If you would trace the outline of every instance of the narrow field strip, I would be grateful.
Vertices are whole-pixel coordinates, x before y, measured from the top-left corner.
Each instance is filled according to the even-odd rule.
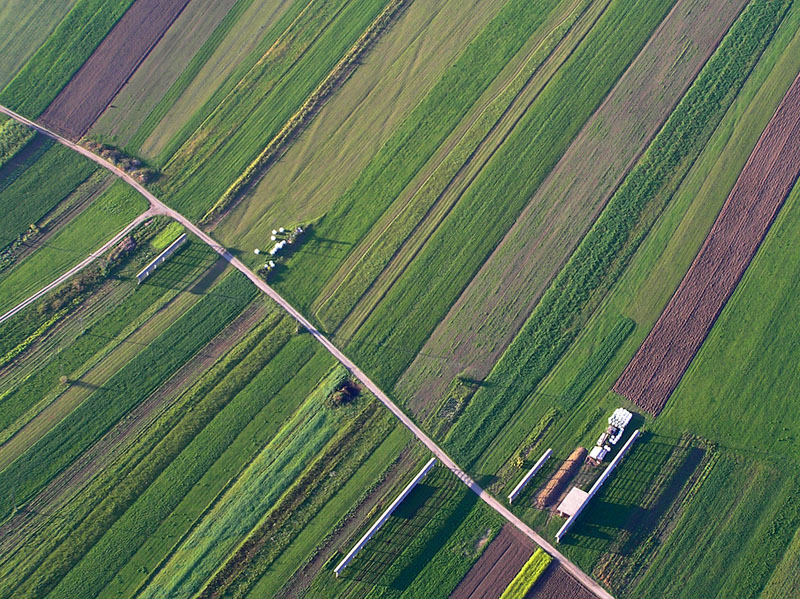
[[[482,30],[411,113],[362,171],[349,189],[340,197],[315,229],[313,237],[288,263],[290,269],[305,274],[297,277],[289,277],[290,283],[276,285],[304,309],[310,306],[357,242],[363,237],[430,158],[475,102],[532,33],[540,27],[557,3],[553,0],[543,7],[519,0],[511,0]],[[316,276],[306,276],[313,271]]]
[[[177,598],[194,596],[225,558],[257,523],[272,504],[276,502],[314,458],[337,434],[337,430],[358,406],[342,409],[327,408],[324,400],[344,373],[338,369],[321,382],[233,484],[184,540],[179,548],[138,595],[142,598],[168,596]]]
[[[228,351],[264,316],[265,308],[259,304],[253,304],[149,397],[130,412],[128,417],[118,423],[102,438],[76,460],[26,505],[24,511],[0,525],[0,546],[3,552],[3,560],[10,559],[12,551],[17,550],[47,524],[48,516],[59,511],[78,494],[104,469],[112,465],[157,419],[161,417],[179,397],[192,380],[209,368]]]
[[[569,142],[602,101],[664,17],[671,5],[640,4],[636,10],[613,1],[588,35],[545,87],[521,121],[422,250],[347,346],[359,363],[384,385],[392,385],[412,361],[427,339],[524,207],[533,192],[568,147]],[[620,30],[627,36],[624,41],[619,36]]]
[[[650,333],[614,386],[615,390],[655,416],[661,412],[751,261],[800,172],[800,75],[790,88],[764,131],[692,265]]]
[[[461,371],[467,369],[476,377],[485,376],[517,333],[556,273],[684,93],[744,6],[746,0],[680,0],[674,7],[551,172],[535,192],[517,220],[458,299],[422,349],[423,354],[452,354],[456,359],[444,364],[418,357],[397,385],[403,392],[415,395],[409,405],[415,410],[423,409],[441,396],[449,382]],[[613,138],[614,152],[607,151]]]
[[[25,593],[41,592],[52,587],[77,564],[90,549],[107,535],[115,539],[115,523],[139,502],[145,503],[158,497],[157,507],[163,512],[164,493],[158,485],[173,485],[179,479],[191,488],[230,443],[231,435],[237,435],[229,416],[217,418],[257,373],[265,368],[285,344],[288,337],[288,323],[273,313],[255,328],[184,393],[109,466],[103,469],[95,479],[62,510],[73,523],[71,530],[65,530],[58,520],[48,520],[36,534],[37,543],[27,543],[15,559],[14,576],[6,576],[4,589],[13,589],[22,584]],[[115,545],[115,551],[123,550],[132,553],[144,539],[135,540],[136,530],[124,525],[121,529],[128,542],[122,547]],[[144,527],[158,527],[165,513],[153,512],[149,503],[148,517],[156,518],[155,524],[137,520]],[[112,575],[113,568],[89,571],[92,577]],[[147,499],[142,497],[153,484],[158,486]],[[164,472],[179,472],[179,477],[167,476]],[[232,415],[239,411],[234,408],[227,411]],[[110,554],[107,565],[114,563]],[[194,441],[198,435],[203,435],[200,441]],[[137,569],[137,577],[143,573]]]
[[[61,91],[40,117],[42,123],[72,139],[80,138],[96,120],[184,8],[189,0],[136,0]]]
[[[384,228],[380,235],[366,248],[356,250],[361,252],[361,257],[346,274],[333,277],[337,287],[324,291],[328,296],[316,310],[316,316],[327,330],[336,330],[408,239],[451,186],[454,178],[460,174],[478,150],[494,132],[499,123],[543,64],[552,54],[590,3],[586,1],[578,5],[534,50],[517,73],[475,119],[469,128],[393,220]],[[353,330],[342,330],[343,335],[350,335]]]
[[[133,2],[133,0],[79,0],[43,44],[0,94],[0,104],[8,106],[30,118],[35,118],[42,113],[85,62]]]
[[[411,0],[390,0],[384,9],[375,19],[325,78],[286,123],[242,173],[225,191],[219,199],[206,213],[199,224],[211,223],[218,219],[235,204],[250,187],[259,181],[268,166],[281,157],[293,140],[303,131],[333,93],[349,78],[371,48],[398,17]]]
[[[201,56],[209,57],[208,47],[215,49],[229,29],[220,26],[224,22],[236,22],[230,18],[232,9],[236,5],[247,4],[253,0],[191,0],[158,42],[148,54],[90,128],[87,136],[102,139],[118,147],[126,147],[131,137],[173,88],[179,79],[184,77],[194,64],[203,64]],[[136,150],[130,150],[130,154],[137,154]],[[216,44],[210,42],[213,35]]]
[[[473,465],[495,436],[567,349],[577,334],[578,325],[587,318],[586,310],[592,308],[623,270],[663,207],[668,201],[740,89],[784,15],[789,4],[754,0],[743,12],[634,168],[614,195],[564,267],[555,278],[524,326],[492,370],[487,381],[501,383],[506,391],[498,396],[489,386],[478,390],[448,435],[448,446],[463,463]]]
[[[57,144],[47,151],[12,184],[0,191],[0,212],[3,216],[0,226],[0,247],[4,247],[26,231],[32,223],[36,223],[97,170],[97,166],[90,161],[66,148]]]
[[[242,363],[244,369],[217,384],[210,399],[201,401],[217,410],[198,422],[196,418],[181,422],[170,432],[171,441],[167,455],[156,457],[160,447],[154,448],[153,459],[162,465],[154,473],[143,470],[137,482],[140,494],[129,499],[123,514],[109,526],[51,593],[51,597],[72,597],[105,587],[126,596],[135,596],[203,516],[236,479],[262,445],[268,441],[301,400],[283,391],[291,382],[291,377],[318,371],[319,365],[312,364],[308,371],[286,367],[308,359],[314,354],[310,344],[297,339],[287,344],[288,321],[283,320],[275,332],[266,337],[255,355],[246,357]],[[255,363],[265,367],[253,375]],[[298,383],[308,384],[303,376]],[[180,438],[183,445],[174,446]],[[251,378],[241,378],[244,372]]]
[[[274,138],[303,104],[386,5],[388,0],[338,0],[329,3],[316,0],[304,11],[273,47],[234,88],[229,95],[165,165],[163,183],[158,184],[159,190],[171,197],[171,205],[193,217],[201,217],[258,155],[264,147],[264,140]]]
[[[229,95],[234,88],[251,70],[312,0],[238,0],[163,97],[147,116],[126,146],[131,150],[163,166]]]
[[[158,386],[162,379],[173,372],[210,339],[254,297],[256,290],[242,277],[237,274],[228,277],[215,289],[215,293],[206,297],[180,318],[161,335],[114,375],[102,388],[97,390],[63,420],[55,426],[30,449],[0,473],[0,485],[6,489],[13,489],[16,502],[21,503],[33,497],[42,487],[112,426],[120,418]],[[0,497],[0,516],[4,519],[14,510],[11,496]]]
[[[7,84],[42,44],[78,0],[6,0],[0,7],[0,31],[5,32],[0,42],[0,90]]]

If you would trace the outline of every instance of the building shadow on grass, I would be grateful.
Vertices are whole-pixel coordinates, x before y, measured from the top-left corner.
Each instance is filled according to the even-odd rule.
[[[466,488],[447,469],[437,466],[426,479],[415,488],[354,560],[341,574],[342,578],[360,582],[370,586],[382,586],[403,592],[413,582],[435,554],[440,550],[462,522],[465,514],[469,512],[478,500],[477,496]]]

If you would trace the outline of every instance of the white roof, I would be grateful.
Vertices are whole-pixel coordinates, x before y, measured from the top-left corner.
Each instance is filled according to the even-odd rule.
[[[596,446],[590,451],[589,457],[594,459],[601,460],[607,455],[608,451],[602,447]]]
[[[572,516],[578,510],[585,500],[588,495],[588,493],[576,487],[572,487],[572,488],[560,504],[557,509],[560,515],[565,516]]]

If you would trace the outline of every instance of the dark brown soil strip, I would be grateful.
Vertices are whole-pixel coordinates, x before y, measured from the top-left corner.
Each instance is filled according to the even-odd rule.
[[[756,145],[703,245],[680,285],[652,330],[614,386],[614,390],[654,415],[659,415],[745,271],[800,173],[800,75],[790,87]]]
[[[528,539],[521,536],[511,525],[506,524],[501,531],[462,580],[450,596],[450,599],[497,599],[531,556],[536,546]]]
[[[595,596],[584,587],[577,581],[565,570],[560,566],[556,564],[552,564],[542,575],[528,594],[525,599],[595,599]]]
[[[185,7],[189,0],[137,0],[128,10],[89,58],[41,116],[42,122],[65,136],[75,139],[80,138],[103,112]]]

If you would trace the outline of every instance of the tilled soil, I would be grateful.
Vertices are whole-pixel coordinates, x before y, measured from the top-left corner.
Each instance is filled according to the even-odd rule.
[[[535,548],[534,544],[515,530],[510,524],[506,524],[501,531],[462,580],[450,596],[450,599],[497,599],[531,556]]]
[[[106,108],[188,3],[188,0],[137,0],[129,9],[50,105],[41,117],[42,122],[63,135],[76,139],[84,134]]]
[[[542,575],[528,594],[525,599],[595,599],[594,595],[573,578],[569,573],[557,564],[552,564]]]
[[[800,173],[800,75],[790,87],[756,145],[703,245],[680,285],[652,330],[615,384],[613,389],[656,416],[661,412],[745,271]]]

